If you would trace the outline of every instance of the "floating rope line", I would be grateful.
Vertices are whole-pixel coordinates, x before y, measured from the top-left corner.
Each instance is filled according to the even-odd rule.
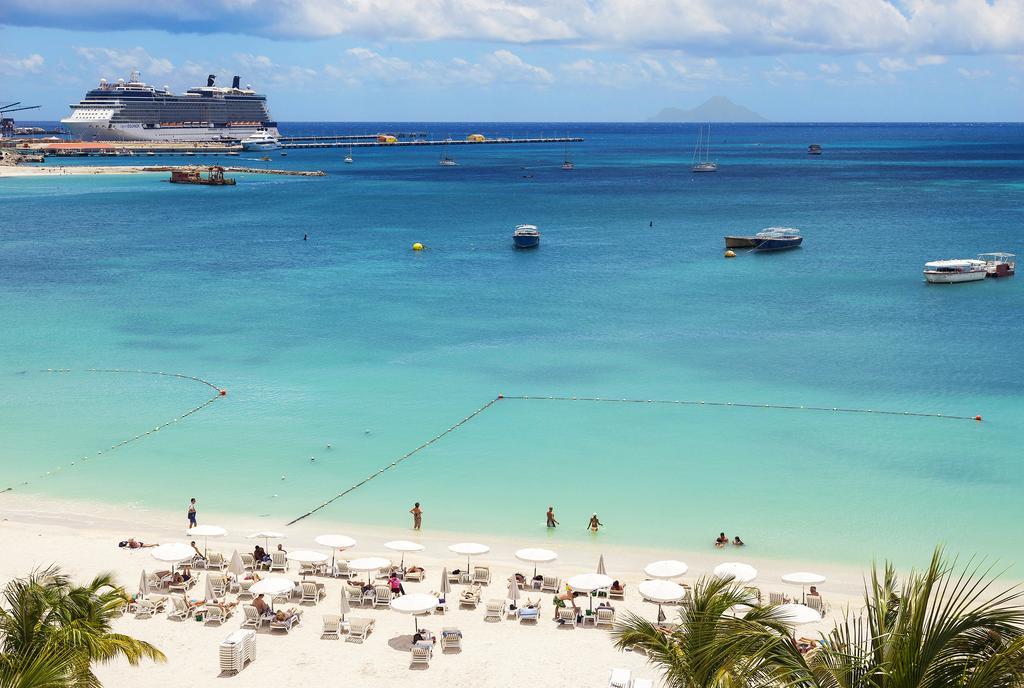
[[[215,390],[216,394],[201,404],[186,411],[173,418],[158,425],[153,428],[142,433],[115,443],[105,450],[96,451],[95,457],[102,456],[106,450],[108,452],[138,441],[174,423],[179,422],[212,404],[220,398],[226,396],[226,390],[204,379],[194,376],[176,373],[170,373],[154,371],[117,369],[88,369],[89,373],[107,373],[149,375],[177,378],[201,383]],[[35,479],[41,479],[53,476],[63,470],[65,466],[61,465],[40,475]],[[48,369],[39,372],[52,373],[73,373],[72,369]],[[14,486],[9,486],[0,490],[0,494],[13,491]],[[89,457],[84,455],[79,461],[86,462]],[[73,460],[68,467],[74,467],[78,464]],[[30,481],[22,481],[21,486],[28,485]]]
[[[310,516],[389,470],[396,467],[402,462],[446,436],[488,409],[503,397],[498,396],[477,409],[447,429],[416,447],[389,464],[385,466],[311,510],[287,523],[290,526]]]
[[[873,414],[944,419],[982,421],[982,416],[964,416],[922,412],[898,411],[852,408],[773,404],[763,404],[694,400],[674,400],[553,396],[499,395],[494,398],[443,432],[437,435],[311,510],[287,523],[290,526],[310,516],[386,472],[447,435],[490,408],[499,400],[544,401],[573,401],[642,404],[684,405],[816,411],[825,412]]]

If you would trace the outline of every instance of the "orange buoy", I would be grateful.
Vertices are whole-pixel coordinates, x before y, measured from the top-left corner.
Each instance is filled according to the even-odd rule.
[[[977,414],[974,418],[974,420],[979,421],[979,422],[982,421],[982,416],[978,415]]]
[[[219,395],[222,396],[226,396],[227,392],[226,389],[220,389],[219,391]]]

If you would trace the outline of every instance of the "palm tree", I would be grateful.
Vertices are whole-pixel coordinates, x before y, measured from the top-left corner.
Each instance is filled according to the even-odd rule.
[[[111,630],[111,622],[128,598],[123,588],[117,586],[110,574],[101,574],[84,586],[76,586],[54,566],[10,582],[4,589],[0,606],[0,688],[26,688],[30,686],[44,688],[91,688],[101,686],[92,670],[93,664],[124,658],[133,666],[145,659],[164,662],[165,656],[151,644]]]

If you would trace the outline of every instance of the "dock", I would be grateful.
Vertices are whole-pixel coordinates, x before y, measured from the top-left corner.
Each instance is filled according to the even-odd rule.
[[[461,145],[475,146],[484,145],[516,145],[580,143],[584,140],[580,137],[572,137],[488,138],[479,140],[453,139],[432,140],[426,139],[382,141],[375,135],[372,141],[355,141],[335,140],[331,137],[320,137],[320,140],[312,141],[289,142],[286,138],[280,139],[282,149],[330,148],[409,147]]]

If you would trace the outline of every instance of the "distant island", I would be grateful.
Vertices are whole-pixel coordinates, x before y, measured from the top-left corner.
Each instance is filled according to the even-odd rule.
[[[757,113],[722,96],[714,96],[695,108],[687,110],[669,107],[663,109],[656,115],[648,119],[649,122],[768,122],[766,118]]]

